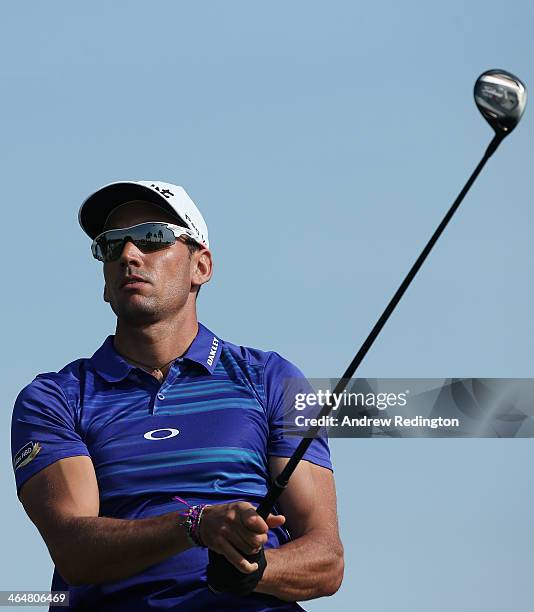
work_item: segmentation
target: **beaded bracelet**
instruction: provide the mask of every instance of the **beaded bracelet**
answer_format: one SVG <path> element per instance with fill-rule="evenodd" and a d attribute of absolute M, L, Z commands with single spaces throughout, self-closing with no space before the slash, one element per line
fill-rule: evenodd
<path fill-rule="evenodd" d="M 189 503 L 178 496 L 175 496 L 171 499 L 184 503 L 188 509 L 180 515 L 182 520 L 178 521 L 180 525 L 186 528 L 188 534 L 194 545 L 202 547 L 206 547 L 205 546 L 200 537 L 200 531 L 199 529 L 203 511 L 209 504 L 200 504 L 192 506 Z"/>

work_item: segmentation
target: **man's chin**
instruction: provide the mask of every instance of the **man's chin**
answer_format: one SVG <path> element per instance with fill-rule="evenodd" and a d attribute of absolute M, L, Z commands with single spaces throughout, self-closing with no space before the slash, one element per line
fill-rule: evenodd
<path fill-rule="evenodd" d="M 137 304 L 131 301 L 127 304 L 111 305 L 113 311 L 117 317 L 119 319 L 130 325 L 134 325 L 136 326 L 154 322 L 159 319 L 157 311 L 153 307 L 148 304 L 139 302 Z"/>

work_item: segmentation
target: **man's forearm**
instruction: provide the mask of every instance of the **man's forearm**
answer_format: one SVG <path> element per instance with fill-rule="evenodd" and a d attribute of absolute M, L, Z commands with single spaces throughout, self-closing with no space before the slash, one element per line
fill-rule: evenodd
<path fill-rule="evenodd" d="M 191 547 L 186 530 L 178 524 L 179 518 L 176 511 L 155 517 L 131 520 L 102 517 L 74 517 L 66 520 L 57 531 L 57 541 L 51 549 L 52 556 L 60 573 L 66 581 L 72 584 L 98 583 L 123 579 L 139 572 L 150 566 Z"/>
<path fill-rule="evenodd" d="M 343 576 L 343 549 L 340 542 L 332 542 L 330 534 L 315 531 L 311 531 L 306 534 L 278 548 L 266 549 L 267 569 L 254 591 L 272 595 L 280 599 L 288 601 L 300 601 L 333 594 L 339 589 Z"/>

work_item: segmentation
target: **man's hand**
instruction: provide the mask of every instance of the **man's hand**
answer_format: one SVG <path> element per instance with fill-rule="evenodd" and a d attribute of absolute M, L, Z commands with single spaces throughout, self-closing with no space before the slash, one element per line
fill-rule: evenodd
<path fill-rule="evenodd" d="M 200 539 L 208 548 L 222 555 L 238 570 L 244 574 L 251 574 L 259 569 L 258 563 L 248 561 L 244 555 L 258 554 L 268 539 L 267 534 L 270 529 L 283 525 L 285 521 L 285 516 L 270 514 L 265 521 L 256 513 L 254 506 L 247 502 L 234 502 L 229 504 L 214 505 L 206 507 L 203 512 L 199 528 Z"/>

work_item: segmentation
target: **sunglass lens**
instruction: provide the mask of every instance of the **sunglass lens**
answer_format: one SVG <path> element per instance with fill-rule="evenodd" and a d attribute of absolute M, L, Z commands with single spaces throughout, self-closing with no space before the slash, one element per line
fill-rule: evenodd
<path fill-rule="evenodd" d="M 96 257 L 102 261 L 107 262 L 117 260 L 120 256 L 124 247 L 125 242 L 130 241 L 134 243 L 136 247 L 144 253 L 148 253 L 169 247 L 175 242 L 175 236 L 172 230 L 168 228 L 165 224 L 155 223 L 145 223 L 140 225 L 128 228 L 115 230 L 110 230 L 99 237 L 96 243 Z"/>

